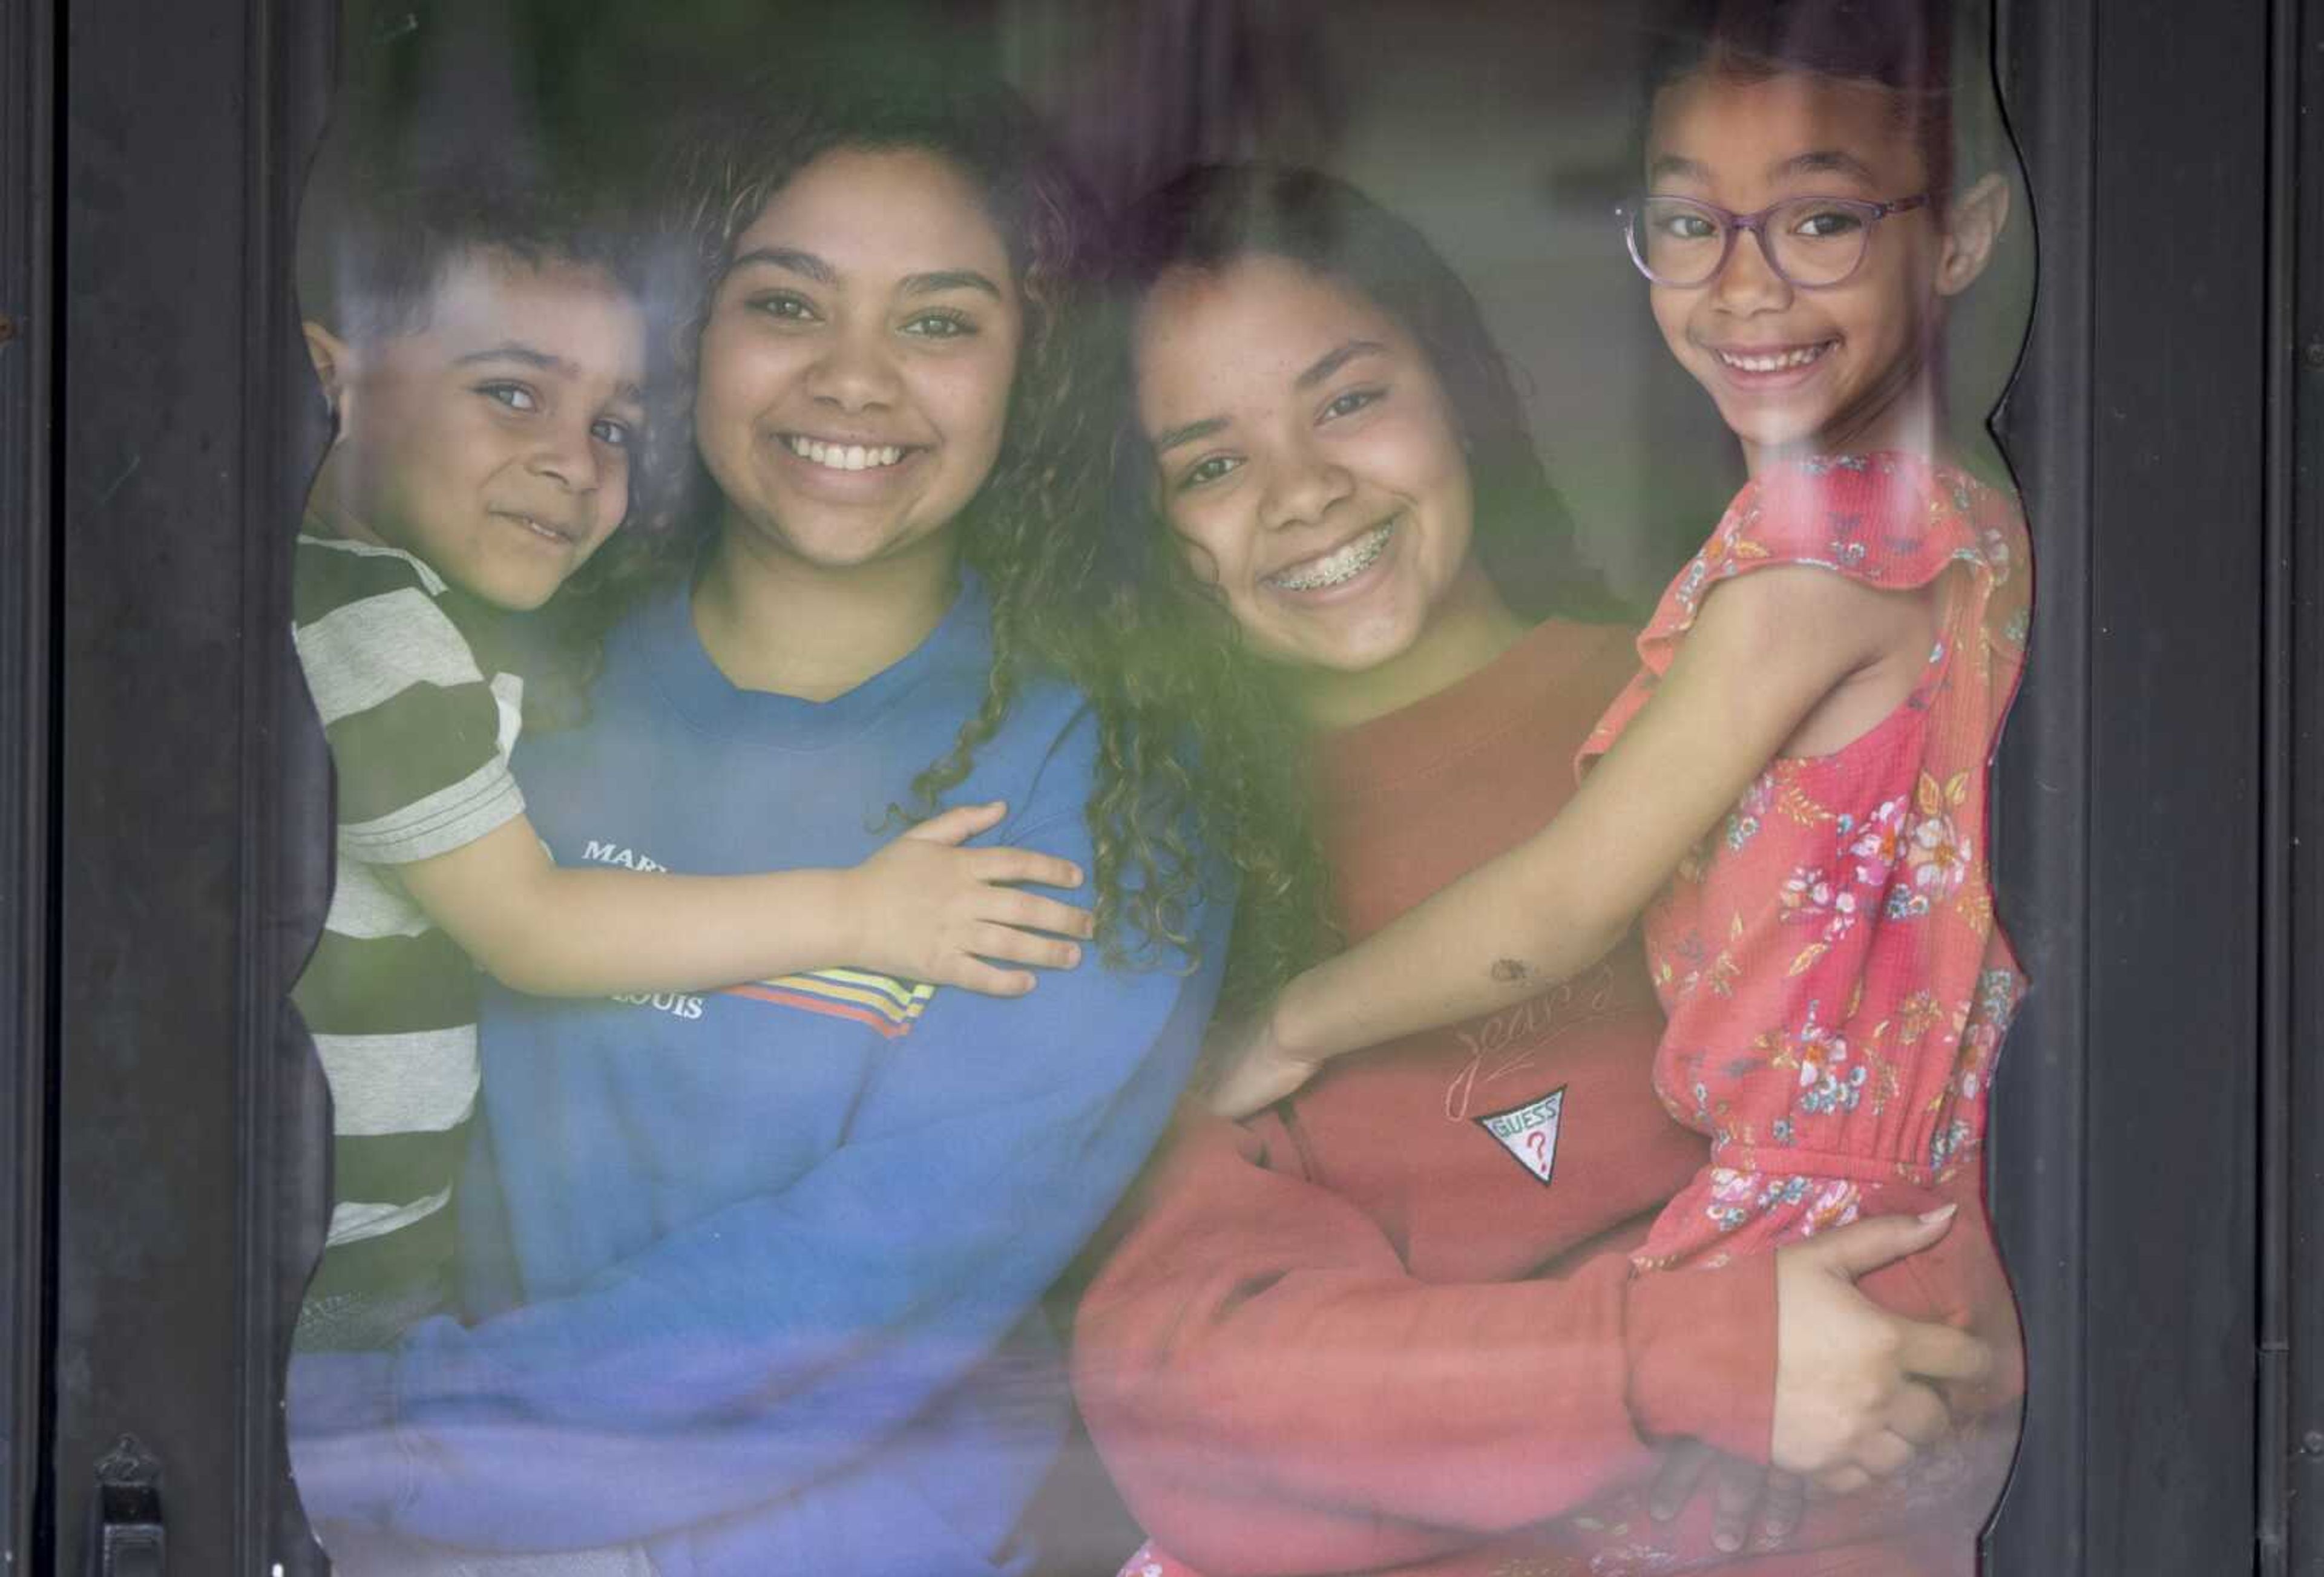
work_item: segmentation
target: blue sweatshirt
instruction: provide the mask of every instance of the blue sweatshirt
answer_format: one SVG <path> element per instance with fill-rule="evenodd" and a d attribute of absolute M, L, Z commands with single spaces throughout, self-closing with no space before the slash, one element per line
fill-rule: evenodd
<path fill-rule="evenodd" d="M 645 1541 L 665 1577 L 780 1572 L 978 1573 L 1022 1570 L 1010 1534 L 1055 1454 L 1067 1412 L 1059 1361 L 1035 1304 L 1125 1189 L 1167 1119 L 1213 1001 L 1229 914 L 1222 902 L 1196 911 L 1203 967 L 1110 970 L 1093 953 L 1014 1001 L 837 971 L 706 993 L 604 1003 L 491 997 L 484 1018 L 484 1150 L 461 1209 L 476 1237 L 505 1240 L 515 1305 L 472 1325 L 429 1321 L 392 1354 L 300 1354 L 291 1379 L 294 1460 L 310 1517 L 377 1522 L 448 1545 L 535 1551 Z M 918 650 L 828 704 L 735 689 L 700 648 L 682 595 L 645 608 L 612 641 L 586 727 L 529 741 L 516 762 L 538 827 L 559 862 L 712 873 L 856 862 L 894 834 L 874 826 L 982 701 L 991 650 L 984 600 L 972 585 Z M 1010 816 L 991 836 L 1094 866 L 1084 808 L 1094 776 L 1094 727 L 1081 698 L 1059 684 L 1032 682 L 948 803 L 1007 799 Z"/>

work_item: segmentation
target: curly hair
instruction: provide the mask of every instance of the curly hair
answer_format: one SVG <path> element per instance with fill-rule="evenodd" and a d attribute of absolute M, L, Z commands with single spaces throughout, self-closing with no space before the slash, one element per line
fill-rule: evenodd
<path fill-rule="evenodd" d="M 779 81 L 763 79 L 704 115 L 676 152 L 665 180 L 676 208 L 667 226 L 657 294 L 678 303 L 657 362 L 670 425 L 689 431 L 701 335 L 713 300 L 742 236 L 789 180 L 824 154 L 841 150 L 927 152 L 967 177 L 1006 246 L 1025 311 L 1025 330 L 1001 446 L 991 475 L 949 528 L 991 598 L 992 659 L 984 699 L 945 753 L 914 779 L 911 805 L 888 807 L 891 821 L 927 816 L 968 775 L 978 750 L 995 736 L 1028 678 L 1050 675 L 1077 686 L 1093 708 L 1098 737 L 1098 774 L 1086 808 L 1094 844 L 1093 906 L 1101 945 L 1109 963 L 1196 962 L 1191 919 L 1197 901 L 1222 894 L 1196 806 L 1168 771 L 1168 754 L 1145 737 L 1136 688 L 1115 683 L 1101 624 L 1106 402 L 1098 394 L 1119 355 L 1093 324 L 1099 232 L 1095 211 L 1022 102 L 998 83 L 964 80 L 957 71 L 821 70 L 798 61 Z M 630 586 L 694 573 L 719 529 L 718 488 L 696 452 L 688 476 L 638 535 L 647 549 L 621 573 Z"/>
<path fill-rule="evenodd" d="M 1413 336 L 1444 391 L 1472 473 L 1477 552 L 1489 579 L 1518 616 L 1614 620 L 1630 615 L 1579 550 L 1572 522 L 1536 452 L 1509 371 L 1469 289 L 1418 231 L 1346 183 L 1312 170 L 1224 164 L 1192 169 L 1145 199 L 1128 215 L 1119 271 L 1123 324 L 1165 274 L 1184 269 L 1213 274 L 1253 255 L 1287 260 L 1360 292 Z M 1305 733 L 1275 675 L 1250 653 L 1217 590 L 1197 576 L 1155 505 L 1153 454 L 1126 399 L 1114 441 L 1110 516 L 1125 585 L 1116 592 L 1108 622 L 1121 635 L 1121 661 L 1151 712 L 1181 715 L 1203 742 L 1203 773 L 1188 785 L 1245 881 L 1227 991 L 1236 1004 L 1260 1001 L 1332 945 L 1326 873 L 1314 839 L 1299 742 Z"/>

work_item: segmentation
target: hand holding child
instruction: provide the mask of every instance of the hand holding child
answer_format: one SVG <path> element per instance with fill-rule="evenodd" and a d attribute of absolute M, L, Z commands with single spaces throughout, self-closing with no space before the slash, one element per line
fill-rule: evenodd
<path fill-rule="evenodd" d="M 1853 1286 L 1857 1277 L 1935 1243 L 1950 1225 L 1955 1211 L 1951 1206 L 1921 1216 L 1871 1217 L 1776 1250 L 1778 1346 L 1770 1459 L 1775 1468 L 1812 1478 L 1825 1489 L 1844 1493 L 1899 1471 L 1918 1451 L 1946 1433 L 1951 1415 L 1931 1381 L 1975 1379 L 1988 1370 L 1993 1356 L 1988 1343 L 1950 1326 L 1910 1321 L 1874 1304 Z"/>
<path fill-rule="evenodd" d="M 844 875 L 849 933 L 857 942 L 848 956 L 866 967 L 934 984 L 958 986 L 993 996 L 1020 996 L 1035 989 L 1036 976 L 1028 970 L 1000 967 L 1006 963 L 1068 969 L 1079 963 L 1083 949 L 1073 940 L 1093 936 L 1094 923 L 1088 910 L 1010 885 L 1028 882 L 1064 890 L 1081 886 L 1084 874 L 1065 860 L 1009 846 L 963 848 L 965 840 L 998 825 L 1007 812 L 1004 803 L 991 802 L 947 810 L 910 828 Z"/>

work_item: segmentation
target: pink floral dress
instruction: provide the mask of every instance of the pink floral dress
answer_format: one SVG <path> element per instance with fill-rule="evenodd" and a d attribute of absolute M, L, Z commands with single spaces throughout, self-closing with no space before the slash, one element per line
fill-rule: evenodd
<path fill-rule="evenodd" d="M 1975 1538 L 2007 1477 L 2022 1372 L 2012 1306 L 1981 1206 L 1981 1157 L 1995 1056 L 2025 982 L 1996 921 L 1989 881 L 1988 764 L 2021 674 L 2031 606 L 2024 524 L 2011 501 L 1960 471 L 1909 454 L 1886 453 L 1794 461 L 1754 479 L 1736 496 L 1710 541 L 1668 588 L 1637 644 L 1644 665 L 1579 752 L 1582 765 L 1607 750 L 1646 704 L 1713 586 L 1769 565 L 1813 565 L 1883 589 L 1921 588 L 1950 574 L 1940 635 L 1909 697 L 1871 730 L 1831 755 L 1774 761 L 1684 862 L 1644 918 L 1648 964 L 1667 1017 L 1653 1074 L 1665 1108 L 1711 1139 L 1711 1163 L 1662 1210 L 1634 1260 L 1641 1272 L 1720 1264 L 1869 1215 L 1963 1205 L 1944 1242 L 1863 1278 L 1863 1290 L 1913 1317 L 1969 1325 L 1996 1342 L 1996 1380 L 1950 1395 L 1956 1426 L 1891 1483 L 1812 1508 L 1793 1545 L 1800 1572 L 1817 1570 L 1810 1546 L 1873 1533 L 1899 1537 L 1896 1577 L 1957 1577 L 1976 1572 Z M 1732 1560 L 1706 1551 L 1701 1528 L 1653 1523 L 1640 1489 L 1570 1517 L 1559 1527 L 1569 1554 L 1543 1569 L 1578 1577 L 1628 1577 L 1720 1567 Z M 1708 1516 L 1699 1495 L 1682 1523 Z"/>
<path fill-rule="evenodd" d="M 2030 605 L 2024 525 L 2010 501 L 1957 469 L 1901 453 L 1786 463 L 1745 486 L 1704 548 L 1667 590 L 1637 644 L 1645 665 L 1582 749 L 1583 761 L 1607 750 L 1646 704 L 1712 586 L 1773 565 L 1812 565 L 1882 589 L 1923 587 L 1953 570 L 1940 635 L 1913 694 L 1871 731 L 1829 756 L 1775 760 L 1677 872 L 1645 918 L 1647 958 L 1668 1018 L 1653 1076 L 1672 1115 L 1711 1138 L 1711 1164 L 1663 1211 L 1637 1259 L 1642 1268 L 1720 1263 L 1871 1213 L 1927 1207 L 1957 1178 L 1977 1179 L 1995 1054 L 2024 982 L 1996 918 L 1988 876 L 1988 764 L 2022 669 Z"/>

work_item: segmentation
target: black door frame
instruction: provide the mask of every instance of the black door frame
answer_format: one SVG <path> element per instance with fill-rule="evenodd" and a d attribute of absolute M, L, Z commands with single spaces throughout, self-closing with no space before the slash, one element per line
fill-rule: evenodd
<path fill-rule="evenodd" d="M 28 1571 L 88 1571 L 97 1464 L 128 1434 L 158 1463 L 172 1570 L 198 1572 L 309 1570 L 285 1478 L 279 1386 L 296 1290 L 318 1245 L 284 1241 L 307 1215 L 283 1202 L 321 1196 L 327 1130 L 320 1074 L 284 1001 L 324 909 L 328 765 L 289 643 L 289 542 L 325 431 L 292 311 L 293 205 L 333 80 L 332 6 L 302 0 L 209 0 L 163 7 L 126 0 L 59 4 L 63 353 L 52 549 L 60 565 L 52 737 L 58 784 L 52 922 L 59 938 L 49 1034 L 58 1120 L 53 1167 L 49 1535 Z"/>
<path fill-rule="evenodd" d="M 56 220 L 62 337 L 47 332 L 42 245 L 0 249 L 0 309 L 34 330 L 0 351 L 0 991 L 28 1049 L 24 1111 L 57 1111 L 53 1149 L 15 1134 L 28 1189 L 16 1249 L 48 1248 L 51 1353 L 41 1380 L 39 1299 L 22 1295 L 11 1354 L 27 1406 L 46 1396 L 51 1483 L 36 1488 L 22 1452 L 9 1471 L 21 1570 L 83 1570 L 94 1462 L 126 1432 L 158 1457 L 178 1570 L 318 1572 L 282 1479 L 278 1373 L 297 1272 L 313 1255 L 322 1090 L 281 1001 L 319 917 L 324 756 L 290 658 L 285 542 L 322 436 L 290 311 L 291 204 L 324 112 L 335 46 L 325 5 L 294 0 L 62 0 L 6 10 L 0 44 L 13 43 L 0 224 L 42 226 L 49 128 L 67 204 Z M 2289 622 L 2316 594 L 2314 554 L 2272 609 L 2267 568 L 2324 523 L 2317 488 L 2288 489 L 2289 299 L 2262 266 L 2270 244 L 2289 278 L 2288 91 L 2316 91 L 2324 66 L 2269 67 L 2314 0 L 2188 9 L 2133 0 L 2001 0 L 2001 84 L 2030 176 L 2042 254 L 2034 335 L 1997 427 L 2026 493 L 2041 578 L 2032 678 L 2006 750 L 2001 895 L 2036 979 L 1997 1093 L 1995 1198 L 2032 1345 L 2027 1443 L 1990 1544 L 1995 1573 L 2215 1573 L 2250 1566 L 2264 1532 L 2322 1572 L 2316 1529 L 2282 1522 L 2282 1492 L 2324 1470 L 2324 1450 L 2281 1461 L 2319 1397 L 2297 1333 L 2324 1334 L 2315 1274 L 2262 1279 L 2262 1236 L 2301 1218 L 2289 1146 L 2273 1147 L 2264 1222 L 2258 1148 L 2264 1068 L 2279 1112 L 2324 1113 L 2324 1083 L 2290 1054 L 2293 1031 L 2324 1029 L 2324 994 L 2293 982 L 2292 938 L 2317 936 L 2313 838 L 2274 876 L 2319 731 L 2291 698 L 2320 654 Z M 2262 1387 L 2262 1339 L 2290 1351 L 2290 1390 Z M 61 345 L 58 428 L 46 432 L 47 366 Z M 57 97 L 45 100 L 44 23 L 55 16 Z M 2318 338 L 2318 290 L 2301 290 L 2302 345 Z M 2302 399 L 2296 438 L 2305 456 L 2324 417 Z"/>
<path fill-rule="evenodd" d="M 31 1572 L 42 1454 L 44 1333 L 43 1275 L 47 1171 L 52 821 L 50 649 L 57 585 L 50 548 L 51 455 L 50 414 L 56 362 L 53 297 L 54 51 L 50 13 L 39 6 L 0 9 L 0 1152 L 15 1159 L 0 1176 L 0 1551 L 15 1570 Z"/>
<path fill-rule="evenodd" d="M 2324 940 L 2324 261 L 2314 238 L 2324 237 L 2324 0 L 2301 0 L 2277 9 L 2272 129 L 2273 226 L 2269 247 L 2269 559 L 2268 726 L 2266 846 L 2282 853 L 2267 862 L 2264 1033 L 2262 1332 L 2261 1540 L 2270 1572 L 2324 1575 L 2324 973 L 2313 963 Z"/>

